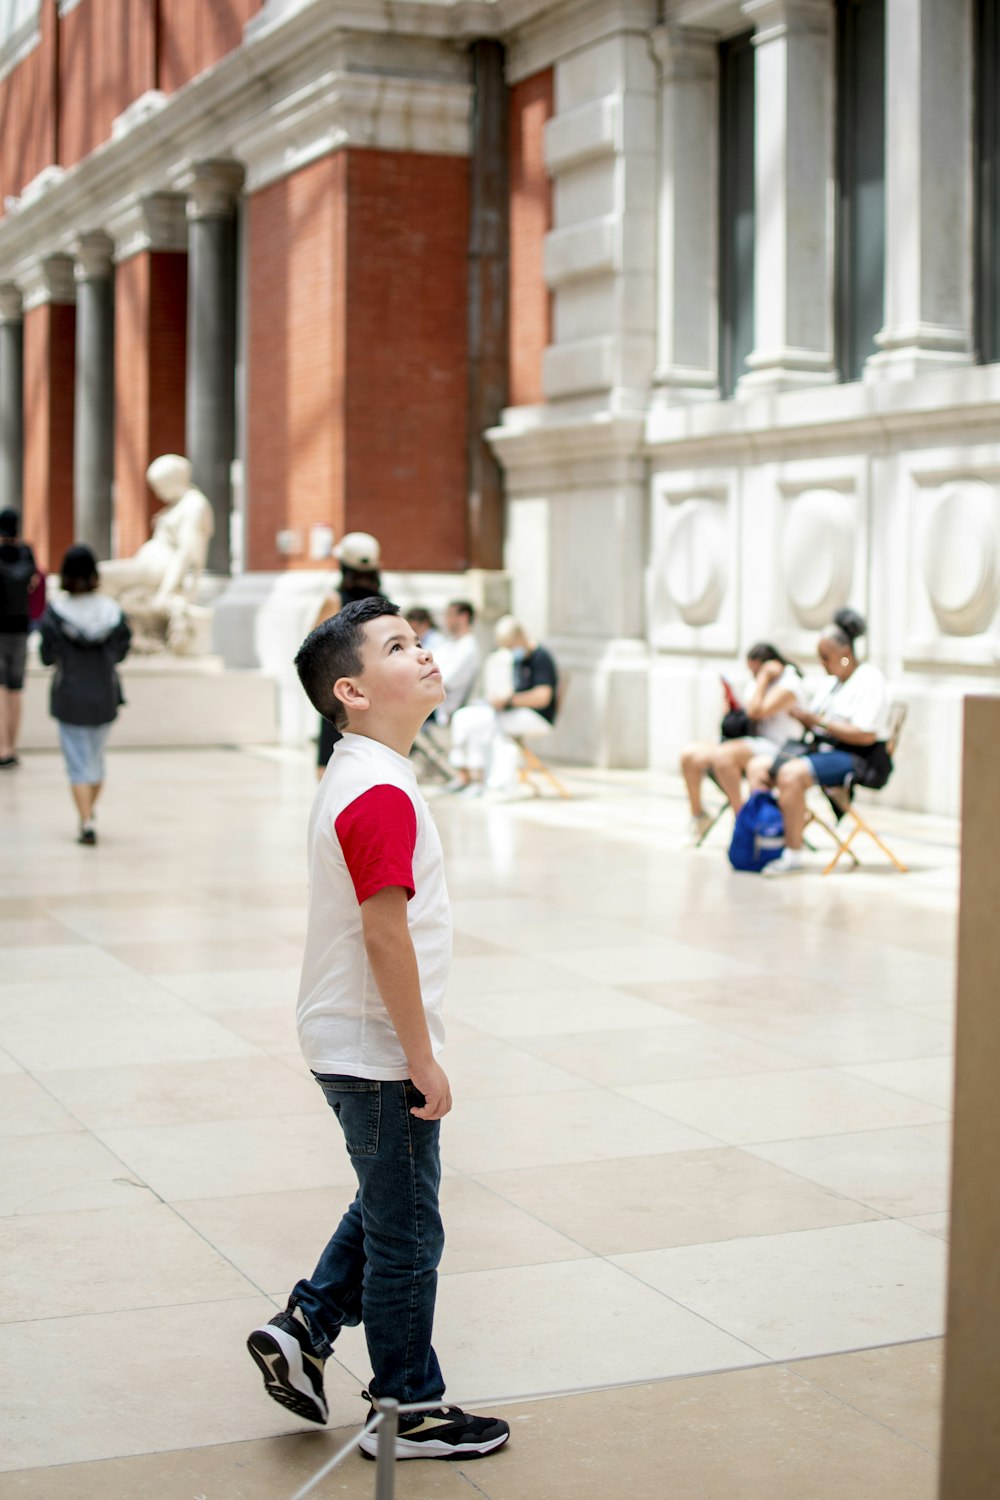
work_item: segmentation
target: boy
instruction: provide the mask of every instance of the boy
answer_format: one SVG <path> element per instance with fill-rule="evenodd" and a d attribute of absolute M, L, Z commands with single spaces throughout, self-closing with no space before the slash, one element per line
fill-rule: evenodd
<path fill-rule="evenodd" d="M 444 1240 L 438 1204 L 440 1174 L 439 1121 L 452 1108 L 449 1082 L 436 1057 L 444 1039 L 440 1010 L 450 962 L 451 924 L 440 842 L 408 759 L 414 737 L 444 696 L 440 670 L 395 606 L 379 596 L 348 604 L 309 634 L 295 659 L 300 678 L 313 706 L 345 732 L 315 797 L 309 829 L 310 900 L 297 1020 L 302 1051 L 339 1121 L 358 1180 L 358 1191 L 311 1277 L 295 1285 L 286 1310 L 252 1332 L 247 1343 L 273 1399 L 308 1420 L 326 1423 L 322 1368 L 341 1327 L 363 1323 L 374 1374 L 370 1396 L 437 1405 L 434 1411 L 400 1416 L 396 1458 L 474 1458 L 501 1447 L 510 1435 L 507 1423 L 439 1405 L 445 1385 L 431 1341 L 438 1267 Z M 374 1457 L 378 1436 L 366 1429 L 360 1449 Z"/>

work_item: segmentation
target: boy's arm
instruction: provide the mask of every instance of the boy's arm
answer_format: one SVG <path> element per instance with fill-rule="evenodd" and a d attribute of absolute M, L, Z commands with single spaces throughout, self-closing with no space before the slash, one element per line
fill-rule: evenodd
<path fill-rule="evenodd" d="M 364 942 L 372 972 L 408 1063 L 411 1080 L 425 1097 L 425 1104 L 410 1111 L 415 1117 L 428 1120 L 441 1119 L 453 1105 L 447 1075 L 433 1057 L 420 988 L 419 973 L 407 919 L 407 891 L 400 886 L 387 886 L 364 900 L 361 907 Z"/>

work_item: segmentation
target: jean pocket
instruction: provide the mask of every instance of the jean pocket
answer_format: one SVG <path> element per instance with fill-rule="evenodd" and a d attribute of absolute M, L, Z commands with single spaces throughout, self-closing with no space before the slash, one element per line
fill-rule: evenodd
<path fill-rule="evenodd" d="M 378 1081 L 315 1075 L 343 1130 L 347 1149 L 351 1156 L 372 1156 L 378 1152 L 381 1112 L 381 1086 Z"/>

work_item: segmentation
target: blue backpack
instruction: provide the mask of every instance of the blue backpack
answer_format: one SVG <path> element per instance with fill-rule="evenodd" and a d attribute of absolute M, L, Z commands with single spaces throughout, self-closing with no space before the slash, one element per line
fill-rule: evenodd
<path fill-rule="evenodd" d="M 753 792 L 736 817 L 729 852 L 729 859 L 734 869 L 741 871 L 760 872 L 766 864 L 779 857 L 784 847 L 784 830 L 781 810 L 773 794 L 766 791 Z"/>

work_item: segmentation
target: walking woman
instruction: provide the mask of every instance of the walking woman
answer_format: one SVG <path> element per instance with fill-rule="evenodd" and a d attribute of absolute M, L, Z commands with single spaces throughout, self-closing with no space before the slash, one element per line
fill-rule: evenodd
<path fill-rule="evenodd" d="M 42 662 L 55 668 L 51 684 L 50 713 L 58 722 L 60 742 L 67 769 L 72 797 L 80 819 L 78 843 L 91 846 L 98 843 L 93 813 L 105 779 L 104 750 L 109 731 L 123 699 L 115 667 L 127 654 L 132 633 L 118 603 L 98 592 L 98 568 L 93 552 L 84 545 L 70 546 L 62 560 L 60 592 L 49 604 L 41 621 L 40 655 Z"/>

